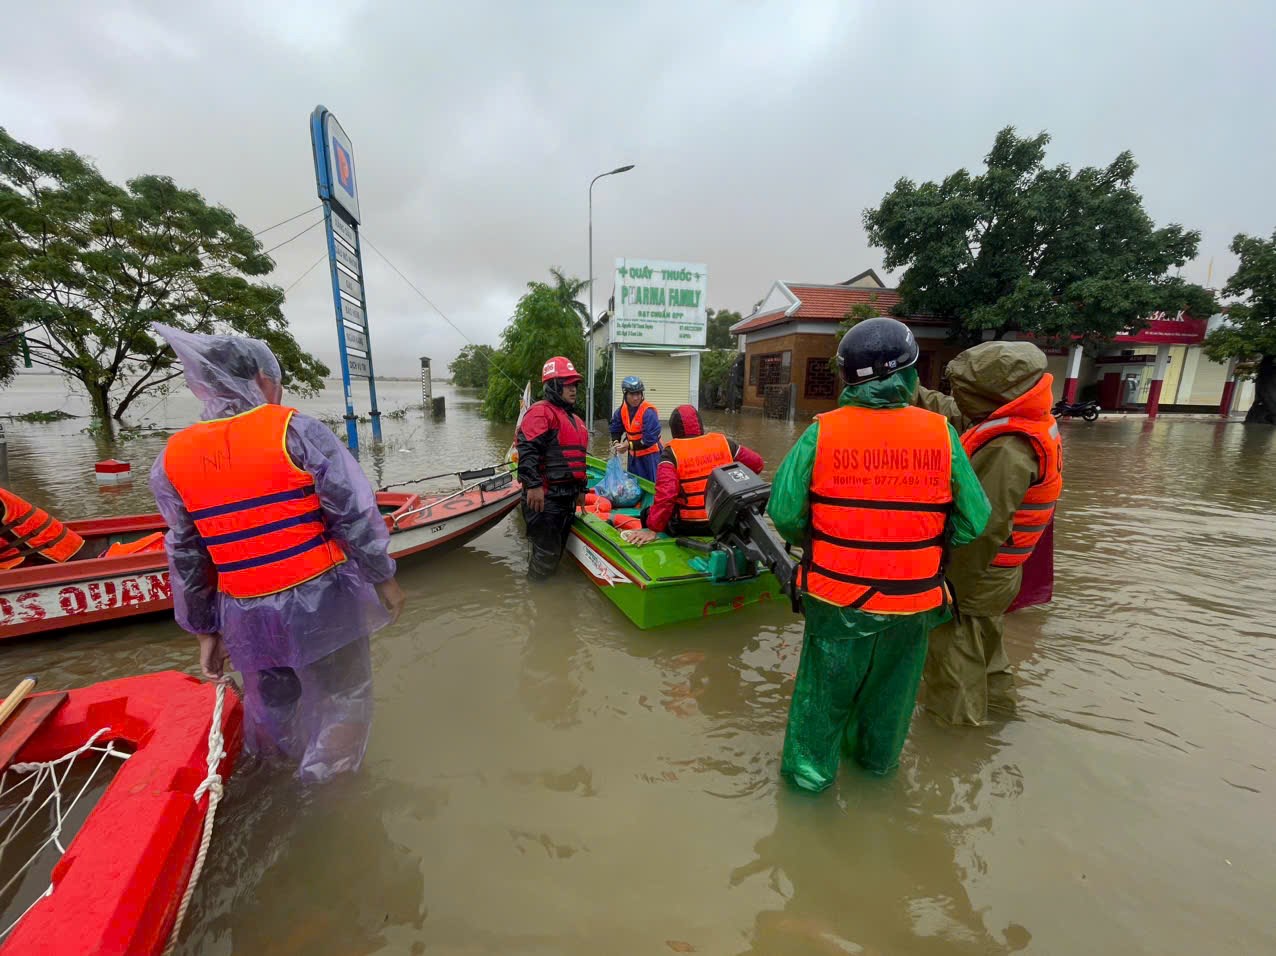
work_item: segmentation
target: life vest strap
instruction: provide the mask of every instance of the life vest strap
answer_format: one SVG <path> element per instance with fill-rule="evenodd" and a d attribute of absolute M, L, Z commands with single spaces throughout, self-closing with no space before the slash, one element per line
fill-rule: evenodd
<path fill-rule="evenodd" d="M 323 531 L 312 538 L 295 546 L 276 552 L 217 566 L 218 573 L 231 573 L 246 570 L 263 566 L 300 555 L 331 541 L 331 536 L 327 531 Z"/>
<path fill-rule="evenodd" d="M 45 521 L 33 530 L 17 537 L 3 539 L 0 543 L 11 547 L 24 554 L 37 554 L 59 542 L 66 537 L 67 531 L 65 527 L 57 537 L 50 541 L 37 547 L 33 547 L 29 543 L 32 539 L 48 530 L 54 523 L 55 519 L 46 513 Z M 8 525 L 4 530 L 9 530 Z"/>
<path fill-rule="evenodd" d="M 812 492 L 809 496 L 810 503 L 836 507 L 858 508 L 863 509 L 948 514 L 951 510 L 951 502 L 919 502 L 904 500 L 863 499 L 828 495 Z"/>
<path fill-rule="evenodd" d="M 301 499 L 316 494 L 313 483 L 305 486 L 271 494 L 245 499 L 235 502 L 206 508 L 190 512 L 191 518 L 195 521 L 232 514 L 272 504 Z"/>
<path fill-rule="evenodd" d="M 1019 547 L 1009 544 L 1003 544 L 999 549 L 999 553 L 1005 555 L 1030 555 L 1034 549 L 1035 544 L 1024 547 Z"/>
<path fill-rule="evenodd" d="M 873 540 L 858 540 L 841 537 L 816 529 L 812 529 L 810 535 L 812 539 L 847 548 L 859 550 L 900 551 L 922 550 L 943 546 L 947 535 L 941 532 L 931 538 L 917 541 Z"/>
<path fill-rule="evenodd" d="M 807 564 L 807 578 L 812 572 L 844 583 L 874 588 L 883 595 L 892 596 L 906 596 L 925 593 L 941 586 L 943 582 L 942 573 L 919 579 L 886 580 L 853 576 L 824 567 L 812 561 Z"/>
<path fill-rule="evenodd" d="M 1030 503 L 1026 501 L 1021 504 L 1017 510 L 1022 511 L 1052 511 L 1056 506 L 1057 502 Z M 1039 481 L 1033 483 L 1033 488 L 1042 483 Z"/>
<path fill-rule="evenodd" d="M 209 547 L 239 542 L 297 525 L 313 522 L 322 521 L 323 514 L 321 509 L 317 508 L 312 511 L 254 527 L 212 536 L 200 535 L 202 542 Z"/>

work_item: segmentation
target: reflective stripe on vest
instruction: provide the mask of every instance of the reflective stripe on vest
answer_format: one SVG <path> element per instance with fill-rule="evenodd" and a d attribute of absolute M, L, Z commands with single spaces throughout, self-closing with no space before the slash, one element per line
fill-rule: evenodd
<path fill-rule="evenodd" d="M 946 418 L 920 408 L 868 409 L 846 406 L 818 417 L 819 432 L 810 493 L 811 530 L 800 573 L 803 590 L 826 603 L 882 614 L 914 614 L 942 606 L 946 599 L 943 570 L 948 518 L 952 505 L 951 476 L 952 450 Z"/>
<path fill-rule="evenodd" d="M 182 499 L 218 572 L 218 589 L 234 598 L 254 598 L 286 590 L 327 572 L 346 559 L 343 551 L 327 532 L 312 476 L 295 465 L 286 449 L 287 426 L 295 409 L 274 405 L 264 405 L 235 417 L 194 424 L 171 438 L 164 453 L 165 472 Z"/>
<path fill-rule="evenodd" d="M 1037 457 L 1037 480 L 1031 485 L 1013 517 L 1011 533 L 1002 544 L 992 562 L 992 566 L 1011 568 L 1025 564 L 1053 517 L 1056 503 L 1062 490 L 1062 454 L 1060 434 L 1057 423 L 1049 411 L 1052 394 L 1052 377 L 1048 373 L 1029 392 L 1000 408 L 990 418 L 962 434 L 963 447 L 970 458 L 989 441 L 1007 434 L 1018 435 L 1028 440 Z"/>
<path fill-rule="evenodd" d="M 64 563 L 76 555 L 84 545 L 83 538 L 44 511 L 5 489 L 0 488 L 0 571 L 18 567 L 28 556 L 38 556 L 54 563 Z"/>
<path fill-rule="evenodd" d="M 643 442 L 643 423 L 645 415 L 648 410 L 655 411 L 654 407 L 643 400 L 631 419 L 628 402 L 622 403 L 621 408 L 621 422 L 628 439 L 633 445 Z M 629 453 L 631 457 L 644 457 L 661 451 L 661 445 L 657 442 L 648 447 L 637 451 L 631 449 Z"/>
<path fill-rule="evenodd" d="M 691 531 L 684 526 L 688 523 L 707 523 L 708 515 L 705 509 L 705 493 L 709 476 L 715 468 L 732 463 L 734 459 L 729 443 L 722 433 L 710 433 L 692 438 L 672 439 L 667 446 L 673 459 L 679 482 L 676 517 L 683 526 L 684 534 Z"/>

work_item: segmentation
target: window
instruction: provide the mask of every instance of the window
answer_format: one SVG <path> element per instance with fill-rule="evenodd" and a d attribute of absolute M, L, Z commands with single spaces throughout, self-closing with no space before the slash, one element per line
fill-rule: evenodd
<path fill-rule="evenodd" d="M 824 357 L 812 357 L 807 359 L 804 389 L 804 399 L 832 399 L 836 397 L 837 376 L 829 359 Z"/>
<path fill-rule="evenodd" d="M 760 366 L 762 356 L 755 354 L 750 358 L 749 375 L 749 384 L 756 386 L 758 383 Z"/>
<path fill-rule="evenodd" d="M 791 360 L 791 352 L 780 353 L 776 352 L 760 356 L 760 366 L 757 385 L 759 395 L 764 394 L 767 387 L 773 385 L 788 384 L 790 367 L 785 361 L 786 356 Z"/>

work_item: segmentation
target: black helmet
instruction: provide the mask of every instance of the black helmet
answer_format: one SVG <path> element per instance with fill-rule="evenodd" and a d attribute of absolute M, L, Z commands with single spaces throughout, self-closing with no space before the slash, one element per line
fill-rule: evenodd
<path fill-rule="evenodd" d="M 860 321 L 845 334 L 838 348 L 837 362 L 846 385 L 855 385 L 874 380 L 884 380 L 897 372 L 915 365 L 919 356 L 919 348 L 911 330 L 903 322 L 887 317 L 877 317 Z"/>

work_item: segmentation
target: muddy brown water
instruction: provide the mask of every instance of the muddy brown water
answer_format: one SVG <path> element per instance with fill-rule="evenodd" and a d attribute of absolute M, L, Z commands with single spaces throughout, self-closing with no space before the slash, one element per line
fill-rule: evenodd
<path fill-rule="evenodd" d="M 400 569 L 410 601 L 403 620 L 374 639 L 378 714 L 361 775 L 311 792 L 276 770 L 247 765 L 233 777 L 185 933 L 184 953 L 234 954 L 726 953 L 730 954 L 1265 953 L 1276 951 L 1276 827 L 1276 431 L 1200 420 L 1064 422 L 1067 487 L 1058 517 L 1055 603 L 1011 617 L 1007 634 L 1023 700 L 1016 718 L 975 730 L 946 730 L 918 712 L 899 772 L 881 781 L 845 768 L 836 786 L 817 799 L 787 791 L 777 776 L 787 704 L 801 644 L 801 623 L 780 605 L 647 633 L 636 631 L 569 562 L 546 587 L 524 581 L 524 541 L 513 517 L 460 551 Z M 13 488 L 66 517 L 151 510 L 144 475 L 164 439 L 147 434 L 123 446 L 137 476 L 130 488 L 99 490 L 90 466 L 108 451 L 83 434 L 80 419 L 47 427 L 6 423 Z M 34 671 L 50 689 L 170 667 L 196 673 L 195 643 L 169 620 L 155 618 L 59 637 L 0 643 L 0 687 Z M 443 388 L 449 408 L 441 422 L 411 410 L 362 461 L 377 484 L 501 459 L 510 431 L 480 419 L 474 397 Z M 771 472 L 802 427 L 718 414 L 711 421 L 761 451 Z M 83 406 L 58 380 L 26 377 L 0 396 L 0 412 Z M 190 397 L 179 394 L 140 410 L 156 423 L 183 424 L 195 414 Z M 405 407 L 420 396 L 413 383 L 382 383 L 382 408 Z M 339 401 L 329 394 L 301 407 L 332 412 Z"/>

